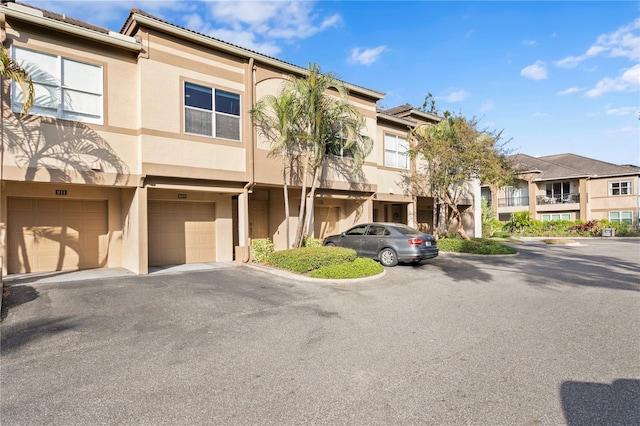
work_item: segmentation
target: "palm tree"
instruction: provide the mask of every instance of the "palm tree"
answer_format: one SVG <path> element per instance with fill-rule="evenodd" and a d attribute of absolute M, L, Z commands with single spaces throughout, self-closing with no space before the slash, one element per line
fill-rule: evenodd
<path fill-rule="evenodd" d="M 290 216 L 288 193 L 287 170 L 290 166 L 292 158 L 297 147 L 298 138 L 300 134 L 299 125 L 301 116 L 295 93 L 289 90 L 284 90 L 278 97 L 271 95 L 263 97 L 250 111 L 254 123 L 257 127 L 259 133 L 263 135 L 271 144 L 269 156 L 282 158 L 282 173 L 284 197 L 286 248 L 290 248 L 289 216 Z"/>
<path fill-rule="evenodd" d="M 312 177 L 309 199 L 313 200 L 328 147 L 340 147 L 353 153 L 353 172 L 360 169 L 366 156 L 372 151 L 372 139 L 361 133 L 364 127 L 364 118 L 347 99 L 348 91 L 345 85 L 332 73 L 322 74 L 319 66 L 309 64 L 308 75 L 304 78 L 294 78 L 287 89 L 293 91 L 301 106 L 304 122 L 300 148 L 304 164 L 302 178 L 301 203 L 295 246 L 300 247 L 309 226 L 313 212 L 313 201 L 307 206 L 306 179 L 309 173 Z"/>
<path fill-rule="evenodd" d="M 23 94 L 24 100 L 21 113 L 26 114 L 33 104 L 35 90 L 33 84 L 32 80 L 28 72 L 19 64 L 8 55 L 6 50 L 2 47 L 0 47 L 0 77 L 11 79 L 20 85 Z"/>

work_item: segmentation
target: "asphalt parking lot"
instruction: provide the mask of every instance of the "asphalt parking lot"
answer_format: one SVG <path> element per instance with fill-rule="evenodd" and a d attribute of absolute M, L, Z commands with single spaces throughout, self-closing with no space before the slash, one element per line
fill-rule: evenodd
<path fill-rule="evenodd" d="M 125 273 L 118 276 L 60 275 L 53 278 L 22 277 L 5 280 L 12 294 L 6 302 L 1 330 L 1 382 L 0 409 L 3 425 L 29 424 L 456 424 L 527 425 L 640 424 L 640 239 L 580 239 L 576 245 L 549 246 L 534 240 L 517 246 L 520 255 L 492 257 L 445 254 L 423 265 L 390 267 L 380 279 L 352 283 L 301 280 L 246 266 L 225 265 L 204 269 L 168 271 L 143 277 Z"/>

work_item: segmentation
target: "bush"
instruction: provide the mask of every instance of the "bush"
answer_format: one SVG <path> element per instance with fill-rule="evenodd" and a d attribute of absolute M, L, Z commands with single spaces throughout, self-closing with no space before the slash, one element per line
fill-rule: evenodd
<path fill-rule="evenodd" d="M 271 240 L 267 238 L 268 239 L 255 239 L 251 240 L 251 248 L 253 259 L 257 262 L 264 263 L 268 258 L 274 251 L 274 244 Z"/>
<path fill-rule="evenodd" d="M 357 256 L 355 250 L 338 247 L 305 247 L 275 252 L 268 256 L 266 262 L 268 265 L 303 274 L 322 267 L 337 264 L 354 261 Z"/>
<path fill-rule="evenodd" d="M 467 240 L 456 238 L 446 238 L 438 240 L 438 247 L 441 251 L 448 252 L 453 252 L 488 255 L 509 254 L 514 254 L 518 252 L 513 248 L 489 239 L 479 238 L 475 238 Z"/>
<path fill-rule="evenodd" d="M 319 238 L 314 238 L 306 236 L 303 239 L 302 246 L 305 247 L 320 247 L 322 246 L 322 242 L 323 240 Z"/>
<path fill-rule="evenodd" d="M 308 273 L 308 277 L 331 279 L 345 279 L 365 277 L 376 275 L 381 273 L 385 270 L 379 263 L 369 258 L 356 258 L 353 262 L 349 262 L 326 266 L 319 268 Z"/>

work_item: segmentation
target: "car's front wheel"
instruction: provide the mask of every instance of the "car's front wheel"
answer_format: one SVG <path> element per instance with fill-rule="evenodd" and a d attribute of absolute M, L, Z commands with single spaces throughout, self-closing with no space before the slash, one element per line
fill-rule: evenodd
<path fill-rule="evenodd" d="M 381 250 L 378 257 L 380 262 L 382 266 L 390 267 L 397 266 L 398 262 L 397 256 L 394 250 L 390 248 L 386 248 Z"/>
<path fill-rule="evenodd" d="M 333 242 L 329 242 L 324 245 L 327 247 L 334 247 L 336 246 Z"/>

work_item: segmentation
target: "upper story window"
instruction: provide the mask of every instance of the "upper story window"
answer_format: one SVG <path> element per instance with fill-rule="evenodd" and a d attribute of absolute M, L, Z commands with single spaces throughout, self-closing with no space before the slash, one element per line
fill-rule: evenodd
<path fill-rule="evenodd" d="M 335 142 L 337 143 L 329 143 L 326 145 L 325 154 L 336 157 L 343 158 L 353 158 L 353 152 L 350 148 L 345 148 L 341 143 Z"/>
<path fill-rule="evenodd" d="M 557 198 L 561 199 L 565 196 L 570 194 L 570 182 L 558 182 L 546 184 L 546 196 L 550 198 Z"/>
<path fill-rule="evenodd" d="M 611 196 L 624 195 L 628 195 L 632 194 L 632 184 L 630 180 L 625 181 L 615 181 L 609 182 L 609 195 Z"/>
<path fill-rule="evenodd" d="M 209 136 L 237 141 L 241 141 L 240 130 L 240 95 L 191 83 L 185 82 L 184 91 L 185 122 L 184 127 L 186 133 Z"/>
<path fill-rule="evenodd" d="M 390 167 L 401 169 L 409 169 L 409 159 L 408 155 L 409 147 L 408 139 L 396 135 L 388 134 L 384 134 L 384 148 L 385 150 L 384 165 Z"/>
<path fill-rule="evenodd" d="M 55 55 L 47 54 L 26 49 L 14 47 L 13 52 L 14 59 L 26 69 L 33 81 L 35 91 L 34 104 L 29 112 L 33 114 L 94 124 L 103 124 L 103 67 L 78 61 Z M 20 86 L 14 83 L 12 89 L 12 111 L 17 112 L 21 111 L 23 102 L 23 95 Z"/>

